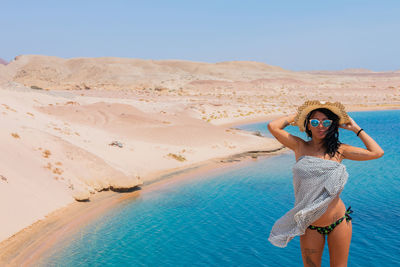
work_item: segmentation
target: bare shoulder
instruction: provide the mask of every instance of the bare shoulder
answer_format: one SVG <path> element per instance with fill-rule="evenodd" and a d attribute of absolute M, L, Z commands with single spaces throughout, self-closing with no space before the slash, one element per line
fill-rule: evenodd
<path fill-rule="evenodd" d="M 292 135 L 297 144 L 297 150 L 302 150 L 304 147 L 305 146 L 307 145 L 307 142 L 301 138 L 297 136 Z"/>
<path fill-rule="evenodd" d="M 338 149 L 339 154 L 340 153 L 344 153 L 343 152 L 351 147 L 350 145 L 343 143 L 341 143 Z"/>
<path fill-rule="evenodd" d="M 295 151 L 296 157 L 297 158 L 307 153 L 309 143 L 301 138 L 296 136 L 295 137 L 297 141 L 297 150 Z"/>
<path fill-rule="evenodd" d="M 292 144 L 290 145 L 292 146 L 287 146 L 295 152 L 297 153 L 300 149 L 301 151 L 305 143 L 305 141 L 301 138 L 297 136 L 290 134 L 288 134 Z"/>
<path fill-rule="evenodd" d="M 341 143 L 339 146 L 339 147 L 335 156 L 340 163 L 343 159 L 347 158 L 344 156 L 346 152 L 345 151 L 351 147 L 351 146 L 347 144 Z"/>
<path fill-rule="evenodd" d="M 299 145 L 303 145 L 307 144 L 307 142 L 301 138 L 297 136 L 292 135 L 294 136 L 293 137 L 296 141 L 296 143 L 297 141 Z"/>

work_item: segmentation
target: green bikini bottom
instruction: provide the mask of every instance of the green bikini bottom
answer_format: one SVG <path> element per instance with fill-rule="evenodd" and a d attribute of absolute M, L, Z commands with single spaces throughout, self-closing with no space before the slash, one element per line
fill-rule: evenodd
<path fill-rule="evenodd" d="M 351 210 L 351 206 L 349 206 L 345 213 L 345 215 L 341 218 L 339 219 L 335 222 L 328 226 L 322 227 L 315 226 L 311 225 L 307 227 L 312 230 L 317 230 L 320 234 L 325 235 L 327 235 L 334 230 L 334 228 L 340 224 L 345 218 L 347 222 L 352 220 L 352 219 L 349 214 L 350 214 L 354 211 Z"/>

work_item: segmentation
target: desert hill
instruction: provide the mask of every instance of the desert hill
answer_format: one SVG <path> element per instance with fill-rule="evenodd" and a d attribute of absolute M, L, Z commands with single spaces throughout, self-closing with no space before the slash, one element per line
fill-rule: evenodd
<path fill-rule="evenodd" d="M 223 62 L 215 64 L 173 60 L 162 60 L 158 61 L 152 60 L 117 58 L 82 58 L 64 59 L 56 57 L 29 55 L 25 56 L 19 56 L 7 66 L 13 81 L 29 86 L 35 86 L 46 89 L 62 89 L 66 90 L 77 89 L 137 89 L 163 87 L 176 89 L 196 80 L 220 80 L 224 81 L 249 80 L 267 76 L 271 72 L 286 72 L 281 68 L 255 62 Z"/>
<path fill-rule="evenodd" d="M 230 105 L 237 102 L 244 108 L 236 108 L 242 112 L 235 112 L 234 116 L 242 116 L 246 114 L 279 112 L 278 108 L 284 110 L 298 105 L 306 99 L 320 99 L 341 101 L 348 105 L 365 106 L 400 104 L 400 72 L 375 72 L 365 69 L 347 69 L 340 71 L 306 71 L 298 72 L 286 70 L 279 67 L 257 62 L 245 61 L 235 61 L 215 63 L 208 63 L 177 60 L 151 60 L 107 57 L 101 58 L 77 58 L 65 59 L 57 57 L 34 55 L 23 55 L 17 57 L 6 66 L 0 66 L 0 82 L 7 83 L 15 83 L 35 89 L 54 90 L 68 90 L 75 91 L 84 90 L 86 94 L 92 95 L 96 92 L 123 91 L 142 97 L 149 96 L 170 97 L 176 100 L 186 96 L 191 96 L 192 102 L 201 101 L 206 97 L 209 103 L 210 96 L 217 105 Z M 221 116 L 214 114 L 210 116 L 197 116 L 212 120 Z"/>

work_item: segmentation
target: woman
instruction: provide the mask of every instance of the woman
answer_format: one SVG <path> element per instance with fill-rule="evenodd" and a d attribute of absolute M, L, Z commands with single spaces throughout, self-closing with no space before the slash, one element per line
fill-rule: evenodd
<path fill-rule="evenodd" d="M 346 208 L 343 202 L 340 198 L 340 194 L 347 180 L 348 175 L 345 166 L 340 162 L 344 159 L 355 160 L 370 160 L 382 157 L 385 151 L 361 128 L 346 113 L 343 105 L 338 102 L 333 103 L 316 101 L 306 101 L 298 110 L 297 114 L 278 118 L 269 123 L 268 128 L 271 133 L 280 143 L 294 151 L 296 160 L 293 170 L 293 182 L 295 194 L 295 207 L 277 221 L 271 231 L 269 241 L 276 246 L 283 247 L 295 236 L 300 235 L 300 244 L 304 266 L 320 266 L 326 237 L 328 241 L 330 260 L 330 266 L 347 266 L 347 262 L 352 232 L 352 227 L 350 214 L 351 210 Z M 354 132 L 362 141 L 366 147 L 365 149 L 341 143 L 338 139 L 339 133 L 337 128 L 343 128 Z M 283 129 L 290 124 L 298 126 L 301 131 L 305 131 L 310 140 L 306 141 L 290 134 Z"/>

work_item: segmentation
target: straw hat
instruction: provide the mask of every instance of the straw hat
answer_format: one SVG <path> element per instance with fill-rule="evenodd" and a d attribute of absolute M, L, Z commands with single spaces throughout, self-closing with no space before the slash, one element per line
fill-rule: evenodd
<path fill-rule="evenodd" d="M 346 112 L 345 109 L 344 105 L 339 102 L 334 102 L 334 103 L 322 101 L 314 100 L 311 101 L 309 100 L 302 105 L 298 108 L 297 114 L 294 120 L 294 125 L 298 126 L 300 131 L 303 132 L 305 131 L 304 122 L 308 114 L 312 111 L 319 108 L 324 108 L 328 109 L 334 113 L 339 117 L 339 124 L 345 124 L 350 122 L 350 118 Z"/>

